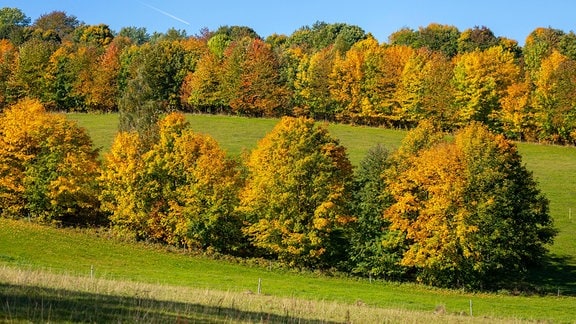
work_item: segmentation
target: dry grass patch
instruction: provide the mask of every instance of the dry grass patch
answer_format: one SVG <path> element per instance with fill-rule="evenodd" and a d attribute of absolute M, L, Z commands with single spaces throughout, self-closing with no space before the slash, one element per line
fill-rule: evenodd
<path fill-rule="evenodd" d="M 429 312 L 421 312 L 371 307 L 358 300 L 354 305 L 327 301 L 315 301 L 260 295 L 250 291 L 242 293 L 198 289 L 166 285 L 160 285 L 57 274 L 41 271 L 1 267 L 0 272 L 1 301 L 0 320 L 13 321 L 27 320 L 60 322 L 65 321 L 131 321 L 162 322 L 166 321 L 223 323 L 227 322 L 314 323 L 470 323 L 520 322 L 513 320 L 502 321 L 492 318 L 483 318 L 471 317 L 466 314 L 459 315 L 447 314 L 442 305 Z M 57 309 L 63 307 L 69 309 Z"/>

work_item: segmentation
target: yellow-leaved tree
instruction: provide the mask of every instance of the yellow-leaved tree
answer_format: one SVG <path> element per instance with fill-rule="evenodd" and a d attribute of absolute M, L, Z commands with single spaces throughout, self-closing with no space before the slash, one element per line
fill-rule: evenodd
<path fill-rule="evenodd" d="M 539 129 L 539 139 L 555 143 L 565 143 L 572 144 L 576 143 L 576 101 L 575 97 L 576 93 L 576 62 L 555 50 L 552 53 L 541 61 L 540 69 L 536 75 L 535 86 L 532 103 L 533 104 L 536 123 Z"/>
<path fill-rule="evenodd" d="M 28 218 L 44 222 L 66 225 L 84 225 L 102 222 L 97 195 L 97 177 L 99 172 L 98 151 L 93 149 L 91 140 L 86 131 L 61 115 L 47 113 L 41 103 L 36 100 L 24 99 L 5 110 L 0 119 L 0 212 L 4 217 Z"/>
<path fill-rule="evenodd" d="M 294 84 L 294 95 L 296 103 L 295 113 L 300 116 L 307 116 L 316 119 L 333 120 L 335 117 L 334 104 L 330 92 L 328 82 L 335 56 L 334 50 L 330 47 L 309 55 L 303 55 L 298 66 Z"/>
<path fill-rule="evenodd" d="M 395 93 L 405 65 L 413 53 L 413 49 L 407 46 L 392 46 L 388 47 L 382 46 L 372 37 L 357 43 L 347 52 L 345 57 L 336 59 L 330 77 L 330 88 L 331 94 L 338 107 L 338 118 L 343 121 L 377 125 L 386 124 L 396 124 L 399 118 L 394 114 L 397 104 L 395 100 Z"/>
<path fill-rule="evenodd" d="M 238 200 L 238 191 L 241 187 L 241 178 L 237 163 L 227 157 L 225 153 L 212 138 L 192 131 L 181 113 L 171 113 L 159 122 L 159 137 L 150 149 L 145 149 L 137 133 L 118 133 L 110 153 L 106 156 L 105 169 L 101 178 L 103 208 L 111 213 L 110 219 L 114 227 L 123 234 L 142 240 L 150 240 L 193 249 L 212 249 L 222 252 L 234 253 L 239 249 L 242 242 L 241 223 L 235 212 Z"/>
<path fill-rule="evenodd" d="M 457 60 L 454 70 L 454 102 L 456 106 L 458 119 L 456 123 L 463 127 L 471 121 L 478 121 L 487 125 L 492 129 L 497 130 L 500 122 L 501 110 L 500 101 L 506 94 L 506 90 L 519 78 L 520 68 L 515 62 L 514 54 L 507 51 L 501 46 L 496 46 L 483 51 L 478 50 L 461 55 Z"/>
<path fill-rule="evenodd" d="M 284 117 L 277 125 L 258 145 L 248 158 L 246 164 L 248 175 L 247 183 L 241 195 L 240 209 L 246 217 L 247 226 L 244 230 L 254 245 L 263 249 L 283 262 L 296 266 L 326 266 L 333 265 L 343 257 L 342 231 L 352 219 L 347 210 L 350 195 L 349 188 L 352 175 L 352 167 L 349 161 L 344 147 L 331 137 L 325 127 L 317 126 L 312 119 Z"/>
<path fill-rule="evenodd" d="M 416 126 L 420 120 L 426 119 L 433 120 L 447 129 L 451 128 L 455 115 L 452 107 L 453 95 L 452 87 L 453 65 L 450 59 L 439 52 L 433 52 L 426 48 L 421 48 L 413 53 L 405 65 L 401 75 L 395 97 L 397 104 L 394 116 L 403 124 L 409 126 Z"/>

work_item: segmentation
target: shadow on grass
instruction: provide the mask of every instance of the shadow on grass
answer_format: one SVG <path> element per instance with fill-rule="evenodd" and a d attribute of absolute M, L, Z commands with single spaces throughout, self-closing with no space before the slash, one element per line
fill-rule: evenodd
<path fill-rule="evenodd" d="M 337 323 L 293 317 L 288 314 L 282 315 L 259 312 L 244 311 L 233 308 L 176 302 L 160 301 L 138 296 L 114 296 L 57 289 L 5 284 L 0 284 L 0 321 L 13 322 L 27 321 L 32 322 L 85 322 L 98 323 L 119 322 L 170 323 L 219 323 L 242 322 L 275 323 Z"/>
<path fill-rule="evenodd" d="M 553 255 L 547 257 L 543 266 L 542 267 L 531 272 L 528 279 L 530 283 L 538 287 L 538 290 L 545 294 L 559 294 L 563 296 L 576 296 L 576 260 L 571 256 L 559 256 Z"/>

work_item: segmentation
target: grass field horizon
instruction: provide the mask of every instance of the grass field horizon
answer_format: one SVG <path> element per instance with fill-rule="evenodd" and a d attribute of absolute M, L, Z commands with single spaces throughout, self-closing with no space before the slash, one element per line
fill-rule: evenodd
<path fill-rule="evenodd" d="M 576 148 L 525 143 L 519 143 L 518 147 L 529 170 L 533 171 L 543 191 L 550 200 L 551 213 L 560 232 L 551 248 L 550 259 L 545 268 L 533 273 L 530 281 L 539 285 L 542 296 L 511 296 L 514 292 L 475 294 L 454 290 L 435 289 L 414 284 L 402 284 L 379 281 L 371 282 L 357 278 L 333 278 L 313 273 L 297 273 L 288 270 L 238 264 L 198 257 L 140 244 L 120 242 L 105 235 L 71 229 L 55 229 L 25 222 L 0 219 L 0 273 L 12 268 L 84 277 L 89 276 L 92 266 L 97 277 L 102 279 L 135 282 L 239 293 L 249 290 L 256 291 L 259 279 L 263 279 L 263 293 L 275 297 L 335 302 L 354 306 L 357 302 L 379 309 L 394 309 L 430 315 L 439 307 L 445 309 L 448 314 L 468 314 L 470 300 L 474 302 L 474 319 L 489 322 L 495 318 L 511 320 L 541 320 L 557 322 L 572 322 L 576 316 L 576 310 L 572 306 L 576 301 L 576 293 L 576 206 L 571 204 L 576 193 L 576 188 L 570 175 L 576 173 Z M 206 115 L 187 115 L 193 130 L 213 136 L 230 155 L 238 155 L 253 148 L 260 139 L 275 126 L 278 120 Z M 370 147 L 380 142 L 391 151 L 396 148 L 407 132 L 397 130 L 329 124 L 329 131 L 346 146 L 352 163 L 357 165 Z M 68 118 L 75 120 L 87 130 L 103 154 L 109 149 L 117 129 L 118 119 L 116 114 L 89 115 L 81 114 L 68 114 Z M 0 298 L 6 292 L 13 291 L 17 299 L 31 288 L 21 284 L 6 283 L 0 278 Z M 450 320 L 470 322 L 470 318 L 457 318 Z M 341 323 L 344 319 L 341 314 L 333 320 Z M 82 294 L 71 298 L 89 298 Z M 278 321 L 290 320 L 279 316 Z M 213 322 L 226 322 L 218 318 Z M 58 288 L 50 293 L 58 294 Z M 121 301 L 130 303 L 136 300 Z M 0 321 L 7 318 L 0 316 Z"/>

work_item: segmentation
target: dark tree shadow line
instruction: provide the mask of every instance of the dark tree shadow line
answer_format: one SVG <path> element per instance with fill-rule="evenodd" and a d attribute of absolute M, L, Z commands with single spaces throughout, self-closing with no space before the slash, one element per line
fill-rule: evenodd
<path fill-rule="evenodd" d="M 542 266 L 531 271 L 527 279 L 529 285 L 538 293 L 545 295 L 576 296 L 576 261 L 573 256 L 568 256 L 548 255 Z"/>

